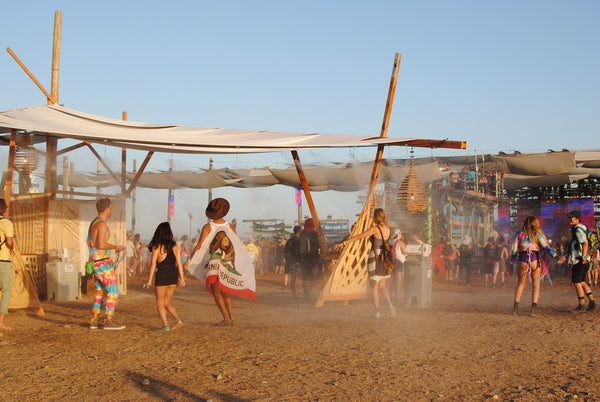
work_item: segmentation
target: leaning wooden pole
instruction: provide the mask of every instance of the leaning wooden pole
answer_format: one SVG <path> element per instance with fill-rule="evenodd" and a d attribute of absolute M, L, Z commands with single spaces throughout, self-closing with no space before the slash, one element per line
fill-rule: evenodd
<path fill-rule="evenodd" d="M 329 252 L 327 242 L 321 227 L 319 218 L 312 197 L 309 186 L 300 161 L 297 150 L 291 151 L 296 169 L 297 170 L 302 189 L 304 193 L 310 212 L 312 218 L 314 222 L 315 228 L 319 239 L 319 243 L 322 251 L 321 254 L 324 258 Z"/>
<path fill-rule="evenodd" d="M 316 307 L 322 306 L 325 301 L 361 299 L 368 297 L 369 287 L 369 281 L 366 267 L 369 248 L 368 239 L 350 243 L 341 253 L 317 303 Z M 376 185 L 378 180 L 384 145 L 378 145 L 365 205 L 352 231 L 352 236 L 362 232 L 372 226 L 372 212 L 376 202 Z M 387 137 L 387 135 L 397 81 L 401 58 L 401 54 L 396 53 L 381 130 L 380 137 Z"/>

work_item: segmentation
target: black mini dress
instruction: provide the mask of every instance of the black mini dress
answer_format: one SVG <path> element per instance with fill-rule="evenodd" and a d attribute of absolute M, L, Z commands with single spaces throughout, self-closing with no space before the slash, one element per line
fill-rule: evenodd
<path fill-rule="evenodd" d="M 179 277 L 179 272 L 177 266 L 176 259 L 173 250 L 171 249 L 163 261 L 157 262 L 156 266 L 155 281 L 155 286 L 162 286 L 177 285 Z"/>

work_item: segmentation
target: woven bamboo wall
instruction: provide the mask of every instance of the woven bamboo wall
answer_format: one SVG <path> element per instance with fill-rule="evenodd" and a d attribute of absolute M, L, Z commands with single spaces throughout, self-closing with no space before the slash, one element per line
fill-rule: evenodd
<path fill-rule="evenodd" d="M 71 248 L 75 251 L 72 260 L 76 263 L 80 272 L 84 273 L 84 264 L 88 257 L 86 242 L 89 223 L 96 215 L 95 200 L 51 199 L 44 195 L 32 194 L 26 196 L 16 197 L 11 200 L 12 213 L 11 218 L 15 227 L 15 238 L 25 261 L 26 268 L 31 274 L 38 288 L 40 299 L 46 299 L 47 295 L 46 276 L 46 263 L 48 259 L 48 250 L 54 249 Z M 126 227 L 126 204 L 124 199 L 112 199 L 113 215 L 108 221 L 113 243 L 125 245 Z M 127 278 L 124 261 L 117 268 L 120 294 L 126 294 Z"/>
<path fill-rule="evenodd" d="M 16 240 L 23 255 L 37 255 L 46 253 L 45 246 L 45 223 L 47 207 L 49 198 L 42 194 L 30 194 L 32 195 L 20 196 L 11 200 L 11 206 L 12 212 L 10 217 L 14 224 L 15 230 Z"/>

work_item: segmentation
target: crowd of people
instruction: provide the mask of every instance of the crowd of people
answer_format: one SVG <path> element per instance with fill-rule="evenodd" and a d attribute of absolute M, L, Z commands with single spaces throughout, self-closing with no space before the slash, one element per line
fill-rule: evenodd
<path fill-rule="evenodd" d="M 98 215 L 90 224 L 88 232 L 89 263 L 94 280 L 95 291 L 89 328 L 115 330 L 126 328 L 112 320 L 119 294 L 112 252 L 126 251 L 128 273 L 132 275 L 148 273 L 146 288 L 155 287 L 156 305 L 161 324 L 160 331 L 179 329 L 183 323 L 171 301 L 176 288 L 185 286 L 185 273 L 205 280 L 207 289 L 224 319 L 217 325 L 232 325 L 234 321 L 232 295 L 255 300 L 255 270 L 264 270 L 264 257 L 268 254 L 274 271 L 283 275 L 283 286 L 296 295 L 298 279 L 302 281 L 302 292 L 308 300 L 316 284 L 324 275 L 323 250 L 312 218 L 306 219 L 303 226 L 295 226 L 287 241 L 280 238 L 261 251 L 261 243 L 242 242 L 237 235 L 235 226 L 223 219 L 229 210 L 229 202 L 222 198 L 213 199 L 206 208 L 206 215 L 211 221 L 204 226 L 197 237 L 190 240 L 185 234 L 177 241 L 168 222 L 159 223 L 148 246 L 142 243 L 139 234 L 128 233 L 126 246 L 117 245 L 112 241 L 107 221 L 112 215 L 111 199 L 103 198 L 96 202 Z M 598 228 L 590 230 L 581 221 L 581 211 L 574 210 L 567 214 L 572 233 L 570 241 L 565 237 L 553 244 L 544 234 L 536 217 L 528 216 L 511 242 L 501 236 L 490 237 L 485 245 L 475 247 L 468 237 L 458 246 L 449 239 L 441 239 L 434 251 L 434 270 L 448 281 L 457 281 L 470 287 L 475 267 L 483 277 L 485 287 L 503 286 L 510 275 L 517 275 L 512 314 L 519 315 L 519 305 L 528 279 L 532 288 L 531 316 L 537 315 L 541 281 L 545 279 L 552 283 L 551 277 L 569 272 L 578 300 L 576 311 L 594 310 L 596 306 L 592 290 L 597 285 L 600 254 L 598 247 Z M 374 210 L 372 226 L 343 240 L 333 247 L 336 252 L 359 240 L 368 238 L 369 254 L 366 265 L 370 280 L 375 318 L 381 317 L 380 306 L 382 297 L 390 316 L 397 314 L 393 303 L 401 299 L 404 289 L 404 264 L 407 258 L 407 244 L 401 231 L 388 226 L 385 210 L 378 208 Z M 11 264 L 14 230 L 11 221 L 5 217 L 6 203 L 0 198 L 0 287 L 2 291 L 0 302 L 0 330 L 10 330 L 5 321 L 10 296 L 12 273 Z M 422 244 L 418 237 L 412 236 L 408 244 Z M 482 257 L 481 263 L 474 263 L 474 257 L 479 253 Z M 175 321 L 169 326 L 167 314 Z M 103 310 L 104 322 L 99 319 Z"/>

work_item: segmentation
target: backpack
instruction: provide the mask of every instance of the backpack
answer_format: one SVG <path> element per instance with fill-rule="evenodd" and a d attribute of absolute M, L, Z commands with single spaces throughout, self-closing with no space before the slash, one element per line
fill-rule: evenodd
<path fill-rule="evenodd" d="M 376 264 L 375 275 L 386 276 L 391 274 L 395 266 L 393 250 L 388 240 L 384 239 L 381 229 L 379 228 L 382 238 L 382 243 L 380 249 L 380 253 L 376 255 Z"/>
<path fill-rule="evenodd" d="M 318 244 L 318 240 L 316 232 L 302 232 L 300 235 L 300 258 L 312 258 L 317 256 L 319 248 Z"/>

